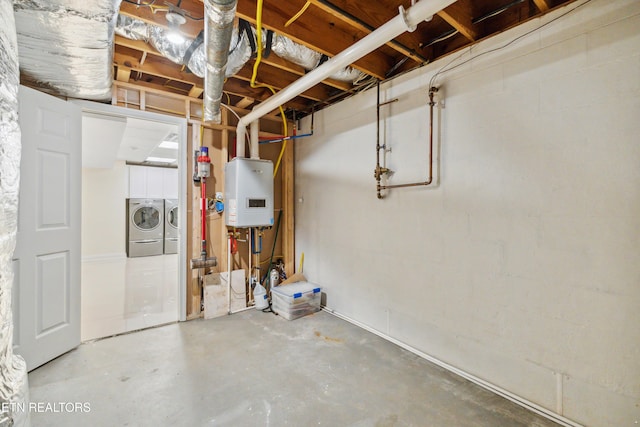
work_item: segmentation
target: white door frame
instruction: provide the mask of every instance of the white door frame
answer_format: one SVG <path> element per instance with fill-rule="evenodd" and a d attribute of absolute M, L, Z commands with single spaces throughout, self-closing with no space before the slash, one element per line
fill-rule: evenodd
<path fill-rule="evenodd" d="M 172 124 L 178 126 L 178 134 L 180 138 L 178 162 L 179 178 L 179 188 L 178 201 L 179 211 L 186 213 L 187 171 L 187 137 L 188 123 L 186 118 L 177 117 L 156 113 L 131 109 L 128 108 L 88 101 L 74 100 L 73 102 L 81 107 L 83 112 L 89 112 L 93 113 L 147 120 Z M 187 251 L 186 238 L 187 224 L 186 220 L 187 214 L 179 215 L 179 265 L 178 270 L 179 278 L 178 282 L 179 286 L 179 321 L 187 321 L 186 312 L 187 293 L 186 286 L 186 261 Z"/>

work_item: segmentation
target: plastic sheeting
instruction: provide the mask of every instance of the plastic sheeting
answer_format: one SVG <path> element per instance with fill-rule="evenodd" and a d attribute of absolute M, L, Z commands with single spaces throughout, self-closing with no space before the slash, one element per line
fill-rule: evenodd
<path fill-rule="evenodd" d="M 115 33 L 123 37 L 133 40 L 142 40 L 154 47 L 160 54 L 176 64 L 183 65 L 185 54 L 193 42 L 192 38 L 178 43 L 170 41 L 168 37 L 169 31 L 161 27 L 151 25 L 129 16 L 119 15 L 116 24 Z M 237 73 L 251 57 L 251 48 L 245 32 L 238 39 L 238 30 L 235 26 L 232 32 L 226 71 L 224 76 L 229 77 Z M 187 64 L 190 72 L 204 79 L 206 68 L 206 57 L 204 49 L 204 43 L 201 43 L 193 52 Z"/>
<path fill-rule="evenodd" d="M 95 100 L 110 100 L 113 77 L 113 35 L 115 23 L 121 0 L 14 0 L 15 19 L 17 28 L 21 70 L 26 79 L 32 82 L 42 90 L 63 96 Z"/>
<path fill-rule="evenodd" d="M 19 83 L 18 50 L 13 10 L 11 0 L 0 0 L 0 426 L 16 426 L 21 427 L 29 425 L 29 413 L 19 409 L 28 407 L 28 386 L 25 362 L 21 357 L 13 354 L 13 339 L 12 294 L 13 278 L 12 257 L 16 242 L 18 210 L 19 173 L 21 151 L 21 135 L 18 120 L 18 93 Z"/>

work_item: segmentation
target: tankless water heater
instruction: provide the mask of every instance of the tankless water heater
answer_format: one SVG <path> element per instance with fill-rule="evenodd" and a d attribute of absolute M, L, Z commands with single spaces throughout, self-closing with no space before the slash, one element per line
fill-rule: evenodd
<path fill-rule="evenodd" d="M 235 158 L 225 165 L 225 197 L 226 201 L 225 216 L 225 225 L 241 228 L 268 226 L 274 225 L 274 216 L 273 163 L 267 160 L 243 158 Z"/>

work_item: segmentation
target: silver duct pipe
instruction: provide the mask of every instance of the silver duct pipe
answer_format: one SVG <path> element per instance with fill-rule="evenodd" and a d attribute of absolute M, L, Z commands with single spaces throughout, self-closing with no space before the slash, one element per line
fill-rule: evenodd
<path fill-rule="evenodd" d="M 186 65 L 185 62 L 185 55 L 194 40 L 189 39 L 177 43 L 168 39 L 169 30 L 158 26 L 151 25 L 132 17 L 119 15 L 115 30 L 117 35 L 133 40 L 140 40 L 149 44 L 157 50 L 159 54 L 177 64 L 187 66 L 194 75 L 204 78 L 206 71 L 206 55 L 203 43 L 194 50 Z M 246 33 L 242 33 L 238 38 L 238 27 L 233 27 L 225 76 L 229 77 L 237 73 L 250 58 L 252 53 L 250 44 Z"/>
<path fill-rule="evenodd" d="M 103 101 L 111 98 L 111 91 L 113 79 L 113 50 L 114 28 L 121 0 L 13 0 L 18 40 L 21 71 L 26 80 L 38 86 L 40 90 L 62 96 Z"/>
<path fill-rule="evenodd" d="M 12 290 L 14 282 L 13 265 L 12 259 L 17 237 L 19 183 L 20 179 L 21 137 L 18 116 L 18 92 L 20 76 L 18 64 L 18 47 L 12 1 L 0 0 L 0 426 L 26 427 L 30 424 L 28 410 L 19 410 L 20 406 L 28 407 L 28 382 L 26 366 L 23 358 L 13 353 L 13 338 L 14 326 L 12 308 Z"/>
<path fill-rule="evenodd" d="M 318 67 L 322 58 L 322 54 L 316 51 L 298 43 L 283 35 L 278 34 L 274 34 L 271 48 L 273 53 L 284 59 L 294 63 L 304 68 L 308 71 L 312 70 Z M 355 82 L 365 77 L 365 74 L 351 67 L 347 66 L 334 72 L 328 77 L 336 80 L 348 82 Z"/>
<path fill-rule="evenodd" d="M 204 89 L 204 121 L 217 123 L 221 123 L 221 115 L 220 106 L 231 38 L 236 9 L 237 0 L 205 0 L 205 49 L 207 60 Z"/>

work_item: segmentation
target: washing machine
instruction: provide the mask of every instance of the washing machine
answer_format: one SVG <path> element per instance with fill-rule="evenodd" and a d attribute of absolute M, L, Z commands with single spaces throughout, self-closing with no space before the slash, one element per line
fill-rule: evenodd
<path fill-rule="evenodd" d="M 163 255 L 164 233 L 164 199 L 141 199 L 133 198 L 128 200 L 127 207 L 127 256 L 132 257 L 137 257 L 159 255 Z"/>
<path fill-rule="evenodd" d="M 164 236 L 164 254 L 176 254 L 178 251 L 178 200 L 174 199 L 165 199 L 164 204 L 165 213 Z"/>

